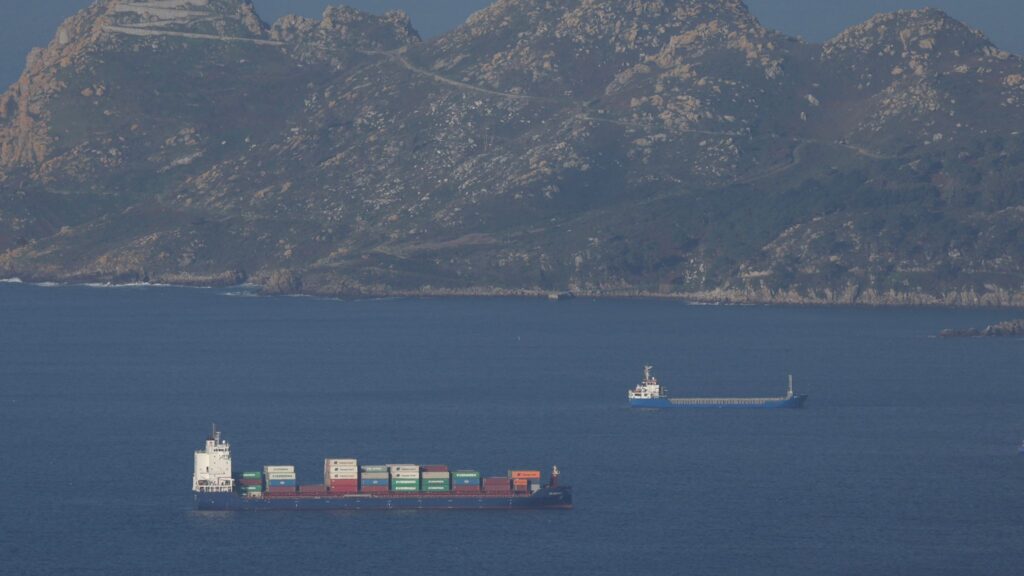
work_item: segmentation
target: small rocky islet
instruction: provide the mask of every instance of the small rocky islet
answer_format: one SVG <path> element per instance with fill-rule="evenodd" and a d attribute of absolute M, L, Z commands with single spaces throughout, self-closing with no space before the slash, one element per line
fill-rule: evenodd
<path fill-rule="evenodd" d="M 961 329 L 945 329 L 940 332 L 939 337 L 1024 337 L 1024 319 L 1017 319 L 1002 322 L 988 326 L 983 329 L 979 330 L 975 328 Z"/>

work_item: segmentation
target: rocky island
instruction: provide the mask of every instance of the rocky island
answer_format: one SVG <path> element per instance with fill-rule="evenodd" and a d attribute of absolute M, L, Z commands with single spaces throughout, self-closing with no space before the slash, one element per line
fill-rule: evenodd
<path fill-rule="evenodd" d="M 326 8 L 321 19 L 286 17 L 268 25 L 245 0 L 100 0 L 61 25 L 49 46 L 31 52 L 21 79 L 0 96 L 0 276 L 40 281 L 155 282 L 200 285 L 254 282 L 271 292 L 343 295 L 404 294 L 550 294 L 663 296 L 722 302 L 973 305 L 1024 306 L 1024 62 L 940 11 L 927 9 L 879 15 L 819 46 L 762 27 L 740 0 L 499 0 L 442 37 L 424 42 L 404 13 L 373 15 L 342 6 Z"/>
<path fill-rule="evenodd" d="M 940 332 L 940 337 L 1024 337 L 1024 319 L 1018 319 L 990 325 L 980 331 L 974 328 L 964 329 L 946 329 Z"/>

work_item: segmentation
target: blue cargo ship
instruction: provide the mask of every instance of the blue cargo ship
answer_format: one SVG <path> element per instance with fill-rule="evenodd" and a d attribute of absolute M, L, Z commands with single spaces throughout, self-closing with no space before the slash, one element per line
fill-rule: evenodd
<path fill-rule="evenodd" d="M 628 392 L 628 399 L 631 407 L 660 409 L 665 408 L 751 408 L 768 409 L 789 408 L 793 409 L 802 408 L 808 396 L 794 394 L 792 376 L 790 375 L 788 392 L 785 396 L 777 397 L 751 398 L 670 398 L 666 389 L 660 386 L 652 373 L 653 366 L 644 366 L 644 380 L 633 389 Z"/>
<path fill-rule="evenodd" d="M 380 510 L 498 510 L 571 509 L 573 505 L 572 487 L 559 485 L 559 470 L 554 466 L 548 483 L 542 485 L 540 471 L 509 471 L 508 477 L 482 478 L 475 471 L 450 473 L 445 466 L 420 467 L 412 465 L 393 465 L 394 472 L 361 473 L 354 460 L 326 460 L 323 484 L 298 486 L 292 466 L 265 467 L 263 473 L 251 472 L 233 475 L 230 445 L 215 428 L 202 449 L 194 453 L 193 497 L 195 509 L 205 511 Z M 387 469 L 387 465 L 366 468 Z M 390 478 L 369 478 L 383 475 Z"/>

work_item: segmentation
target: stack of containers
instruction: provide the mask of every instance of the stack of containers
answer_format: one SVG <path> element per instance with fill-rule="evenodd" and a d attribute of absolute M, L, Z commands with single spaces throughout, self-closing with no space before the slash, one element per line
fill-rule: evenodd
<path fill-rule="evenodd" d="M 299 486 L 299 492 L 305 494 L 317 494 L 322 495 L 327 493 L 328 487 L 321 484 L 314 485 L 303 485 Z"/>
<path fill-rule="evenodd" d="M 508 474 L 512 481 L 512 487 L 515 492 L 529 492 L 531 483 L 538 488 L 540 483 L 541 475 L 540 471 L 532 470 L 510 470 Z"/>
<path fill-rule="evenodd" d="M 243 495 L 254 497 L 258 497 L 262 495 L 263 487 L 263 476 L 261 472 L 257 471 L 250 471 L 246 472 L 242 472 L 237 479 L 237 483 Z"/>
<path fill-rule="evenodd" d="M 450 492 L 452 487 L 451 484 L 451 476 L 446 465 L 430 465 L 428 466 L 423 466 L 421 470 L 421 478 L 420 489 L 424 492 Z"/>
<path fill-rule="evenodd" d="M 420 466 L 413 464 L 389 464 L 388 467 L 390 472 L 391 482 L 390 487 L 392 492 L 417 492 L 420 488 Z"/>
<path fill-rule="evenodd" d="M 457 470 L 452 473 L 452 483 L 454 491 L 458 493 L 479 493 L 481 489 L 481 479 L 480 472 L 471 470 Z"/>
<path fill-rule="evenodd" d="M 324 484 L 331 492 L 348 493 L 355 493 L 359 491 L 359 469 L 357 459 L 326 459 L 324 467 Z"/>
<path fill-rule="evenodd" d="M 508 477 L 487 477 L 483 479 L 483 490 L 488 493 L 509 494 L 511 493 L 510 481 Z"/>
<path fill-rule="evenodd" d="M 297 484 L 294 466 L 265 466 L 263 471 L 266 487 L 266 491 L 271 494 L 280 493 L 295 493 Z"/>
<path fill-rule="evenodd" d="M 388 466 L 384 465 L 370 465 L 361 467 L 360 485 L 360 492 L 385 492 L 389 491 L 389 479 L 390 479 Z"/>

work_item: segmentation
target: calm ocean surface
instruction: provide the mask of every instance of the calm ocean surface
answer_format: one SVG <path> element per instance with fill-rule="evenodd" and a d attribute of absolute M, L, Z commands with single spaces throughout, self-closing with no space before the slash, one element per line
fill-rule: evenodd
<path fill-rule="evenodd" d="M 941 328 L 982 326 L 1021 315 L 1020 311 L 689 306 L 678 302 L 502 299 L 403 299 L 364 301 L 239 297 L 218 290 L 52 287 L 0 284 L 0 574 L 74 574 L 538 574 L 820 575 L 824 574 L 1015 575 L 1024 573 L 1024 459 L 1016 450 L 1024 435 L 1024 339 L 936 339 Z M 560 467 L 577 495 L 573 511 L 342 513 L 199 513 L 191 510 L 191 452 L 201 447 L 211 422 L 217 422 L 233 446 L 235 470 L 290 463 L 297 466 L 301 484 L 320 481 L 323 457 L 357 457 L 364 463 L 441 463 L 498 474 L 511 467 Z M 779 395 L 790 371 L 809 400 L 805 411 L 631 411 L 624 393 L 640 379 L 647 362 L 674 395 Z"/>

